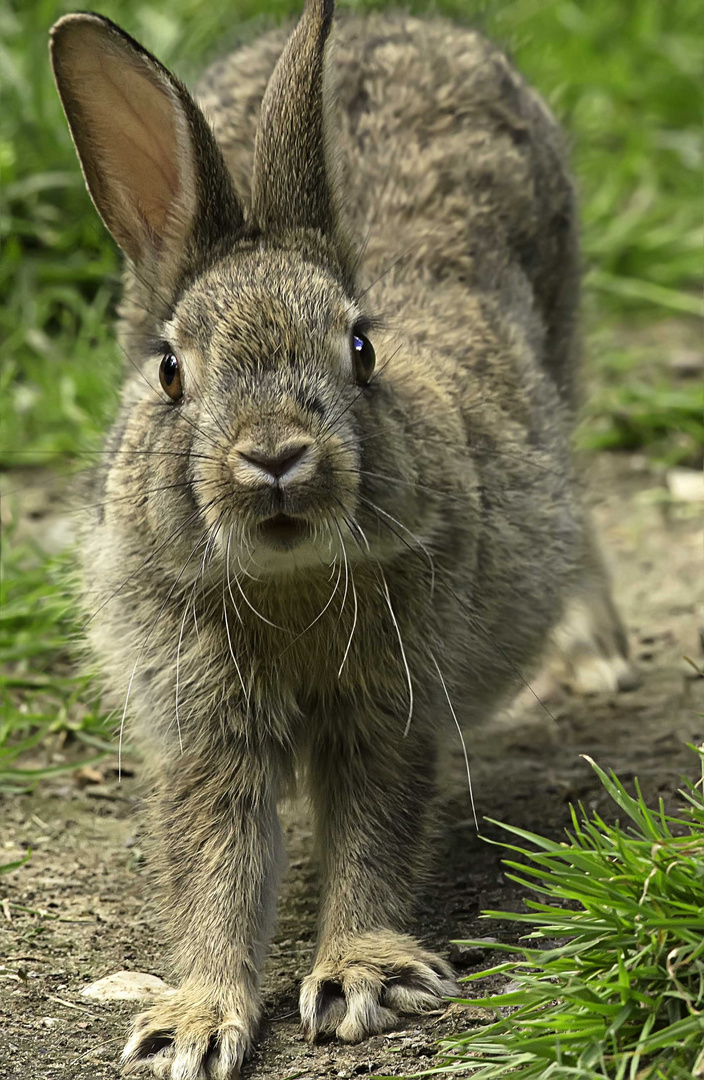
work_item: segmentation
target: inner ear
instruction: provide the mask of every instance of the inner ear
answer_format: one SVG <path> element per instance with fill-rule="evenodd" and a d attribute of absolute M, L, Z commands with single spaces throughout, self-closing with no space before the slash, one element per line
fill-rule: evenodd
<path fill-rule="evenodd" d="M 180 211 L 180 217 L 193 218 L 196 201 L 192 151 L 183 120 L 179 123 L 179 106 L 168 86 L 155 86 L 152 77 L 137 69 L 126 70 L 116 57 L 107 54 L 100 58 L 99 74 L 95 72 L 94 83 L 100 82 L 101 92 L 93 107 L 93 146 L 102 159 L 102 170 L 122 197 L 125 211 L 134 210 L 152 242 L 159 247 L 167 235 L 169 220 Z"/>
<path fill-rule="evenodd" d="M 215 182 L 218 208 L 229 212 L 229 224 L 239 228 L 243 221 L 224 162 L 204 118 L 182 85 L 161 64 L 128 35 L 102 16 L 83 14 L 63 17 L 52 29 L 51 52 L 56 82 L 90 193 L 101 216 L 121 248 L 138 264 L 170 247 L 180 252 L 200 213 L 200 172 L 206 174 L 211 185 Z"/>

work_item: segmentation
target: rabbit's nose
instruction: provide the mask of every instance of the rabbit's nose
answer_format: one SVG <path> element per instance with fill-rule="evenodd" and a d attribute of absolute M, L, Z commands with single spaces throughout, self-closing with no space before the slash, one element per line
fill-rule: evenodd
<path fill-rule="evenodd" d="M 301 443 L 290 443 L 280 448 L 272 454 L 266 453 L 255 447 L 236 448 L 237 454 L 243 459 L 276 480 L 281 478 L 307 457 L 311 445 L 307 442 Z"/>

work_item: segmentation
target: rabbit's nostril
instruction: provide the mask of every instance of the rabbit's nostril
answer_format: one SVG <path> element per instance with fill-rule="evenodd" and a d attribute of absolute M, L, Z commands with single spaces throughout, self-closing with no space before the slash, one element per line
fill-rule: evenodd
<path fill-rule="evenodd" d="M 276 479 L 281 478 L 306 457 L 309 449 L 309 443 L 290 444 L 273 454 L 267 454 L 255 448 L 249 448 L 245 451 L 238 449 L 237 454 L 246 461 L 256 466 Z"/>

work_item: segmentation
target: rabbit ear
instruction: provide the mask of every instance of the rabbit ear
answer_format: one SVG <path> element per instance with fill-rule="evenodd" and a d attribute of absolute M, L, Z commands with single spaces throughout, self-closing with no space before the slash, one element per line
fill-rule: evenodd
<path fill-rule="evenodd" d="M 51 30 L 51 57 L 57 86 L 90 194 L 104 222 L 119 245 L 137 265 L 184 259 L 184 253 L 240 231 L 244 220 L 227 169 L 207 122 L 183 86 L 150 54 L 112 22 L 101 16 L 89 13 L 64 16 Z"/>
<path fill-rule="evenodd" d="M 335 227 L 334 205 L 326 162 L 324 125 L 323 78 L 325 46 L 331 26 L 334 6 L 333 0 L 307 0 L 303 14 L 277 63 L 264 95 L 255 144 L 252 186 L 252 208 L 255 221 L 264 232 L 298 227 L 315 228 L 329 235 Z"/>

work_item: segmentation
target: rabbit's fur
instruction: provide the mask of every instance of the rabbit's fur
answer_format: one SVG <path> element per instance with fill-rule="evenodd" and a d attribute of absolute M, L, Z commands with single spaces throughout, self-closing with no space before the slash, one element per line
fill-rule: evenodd
<path fill-rule="evenodd" d="M 260 1018 L 259 973 L 272 925 L 282 850 L 276 805 L 298 774 L 312 802 L 322 870 L 319 944 L 312 972 L 302 983 L 301 1012 L 306 1033 L 354 1041 L 388 1028 L 401 1012 L 422 1012 L 456 989 L 450 966 L 406 936 L 415 883 L 424 863 L 439 741 L 454 708 L 468 730 L 520 687 L 588 568 L 591 593 L 580 595 L 587 647 L 623 665 L 623 637 L 577 495 L 569 446 L 576 383 L 577 221 L 562 136 L 546 107 L 495 47 L 476 33 L 441 22 L 386 15 L 344 19 L 326 50 L 331 0 L 310 0 L 292 38 L 275 31 L 212 67 L 199 94 L 216 139 L 182 86 L 123 33 L 98 15 L 67 16 L 53 31 L 56 76 L 91 194 L 129 259 L 119 336 L 129 361 L 122 404 L 97 481 L 99 506 L 83 544 L 90 639 L 116 707 L 124 709 L 153 774 L 150 825 L 165 926 L 180 987 L 137 1020 L 124 1062 L 176 1080 L 235 1077 Z M 311 523 L 303 541 L 286 549 L 262 538 L 258 523 L 284 511 Z M 377 351 L 377 372 L 365 388 L 354 384 L 351 332 L 367 334 Z M 158 387 L 160 359 L 169 350 L 178 357 L 185 395 L 174 403 Z M 283 449 L 299 460 L 276 482 L 256 462 Z M 588 621 L 599 610 L 599 636 Z"/>

